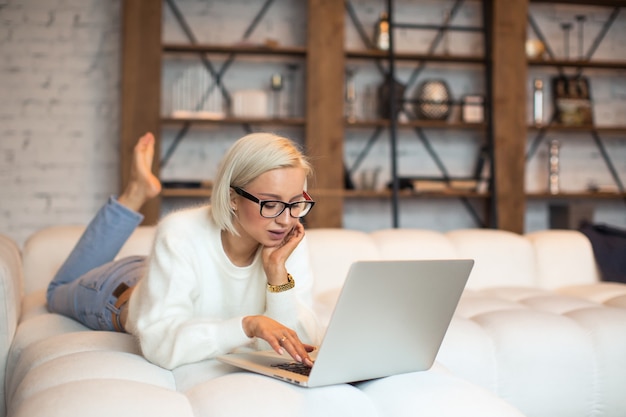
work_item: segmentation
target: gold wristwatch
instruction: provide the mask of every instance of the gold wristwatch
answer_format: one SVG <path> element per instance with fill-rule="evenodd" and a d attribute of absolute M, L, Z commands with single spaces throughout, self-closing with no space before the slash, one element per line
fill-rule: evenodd
<path fill-rule="evenodd" d="M 291 274 L 287 273 L 287 279 L 288 279 L 287 283 L 279 285 L 272 285 L 268 283 L 267 286 L 268 291 L 273 293 L 277 293 L 289 290 L 290 289 L 294 288 L 295 284 L 295 282 Z"/>

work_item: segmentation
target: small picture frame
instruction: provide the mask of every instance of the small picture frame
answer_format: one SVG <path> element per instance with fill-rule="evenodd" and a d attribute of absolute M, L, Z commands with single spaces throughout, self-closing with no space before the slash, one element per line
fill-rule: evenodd
<path fill-rule="evenodd" d="M 593 115 L 589 80 L 585 77 L 579 76 L 570 77 L 564 76 L 560 76 L 552 78 L 552 85 L 555 114 L 555 121 L 561 125 L 572 126 L 580 126 L 593 125 Z"/>
<path fill-rule="evenodd" d="M 462 100 L 461 120 L 466 123 L 480 123 L 484 122 L 484 97 L 480 95 L 465 95 Z"/>

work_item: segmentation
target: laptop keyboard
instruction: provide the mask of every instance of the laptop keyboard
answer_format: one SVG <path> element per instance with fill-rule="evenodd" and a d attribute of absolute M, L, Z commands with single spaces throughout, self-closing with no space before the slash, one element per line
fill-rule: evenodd
<path fill-rule="evenodd" d="M 302 363 L 294 362 L 289 363 L 284 363 L 272 365 L 274 367 L 284 370 L 300 374 L 305 376 L 309 376 L 311 369 L 312 368 Z"/>

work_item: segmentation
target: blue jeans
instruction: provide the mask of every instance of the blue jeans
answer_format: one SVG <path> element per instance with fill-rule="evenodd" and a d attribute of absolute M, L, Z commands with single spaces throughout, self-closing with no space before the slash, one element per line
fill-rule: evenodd
<path fill-rule="evenodd" d="M 115 331 L 112 314 L 119 314 L 119 309 L 114 306 L 118 298 L 112 294 L 118 286 L 123 283 L 130 287 L 134 286 L 143 275 L 146 267 L 145 257 L 135 256 L 114 260 L 123 245 L 142 220 L 144 216 L 119 204 L 112 196 L 99 211 L 87 227 L 80 239 L 49 285 L 47 291 L 47 302 L 49 311 L 70 317 L 93 329 Z"/>

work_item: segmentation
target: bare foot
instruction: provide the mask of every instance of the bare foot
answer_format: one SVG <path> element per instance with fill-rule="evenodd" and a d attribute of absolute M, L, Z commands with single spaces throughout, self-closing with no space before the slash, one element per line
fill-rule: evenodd
<path fill-rule="evenodd" d="M 139 211 L 142 205 L 148 200 L 158 195 L 161 190 L 161 184 L 159 180 L 151 171 L 154 155 L 154 147 L 155 139 L 152 133 L 145 133 L 138 141 L 134 148 L 133 155 L 133 159 L 130 171 L 130 179 L 124 191 L 118 198 L 119 203 L 135 211 Z"/>

